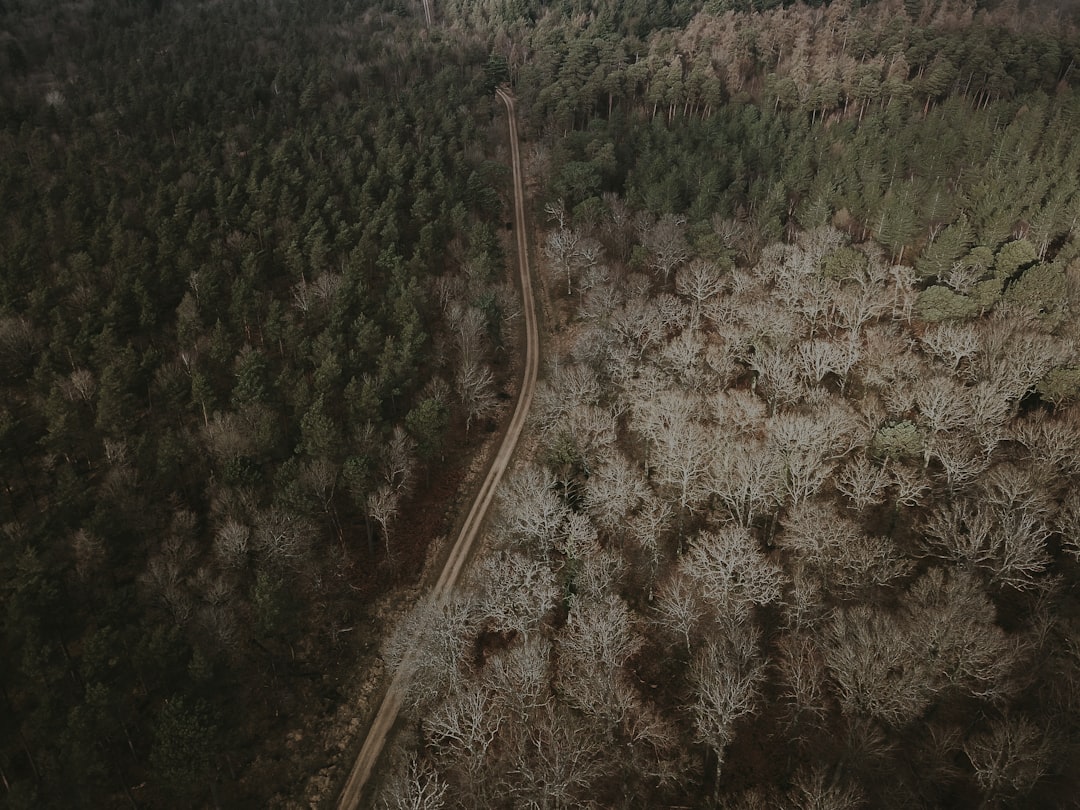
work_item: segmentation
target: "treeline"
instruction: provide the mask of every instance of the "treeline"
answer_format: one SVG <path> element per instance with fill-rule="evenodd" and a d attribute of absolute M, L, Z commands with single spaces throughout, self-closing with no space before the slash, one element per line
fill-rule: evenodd
<path fill-rule="evenodd" d="M 548 195 L 583 223 L 604 216 L 604 193 L 621 193 L 634 207 L 687 218 L 690 242 L 703 255 L 718 255 L 714 218 L 729 219 L 746 232 L 738 247 L 744 261 L 753 261 L 762 245 L 828 223 L 844 229 L 858 241 L 874 238 L 898 262 L 914 263 L 921 285 L 942 287 L 930 299 L 943 314 L 972 314 L 993 305 L 1023 270 L 1042 262 L 1054 268 L 1028 275 L 1027 294 L 1041 295 L 1051 309 L 1074 249 L 1071 237 L 1079 210 L 1074 177 L 1080 158 L 1072 133 L 1080 111 L 1070 81 L 1077 40 L 1071 29 L 1027 29 L 1002 11 L 986 14 L 963 4 L 938 6 L 913 18 L 899 3 L 876 3 L 857 10 L 843 3 L 819 9 L 797 6 L 765 14 L 698 15 L 685 29 L 653 33 L 647 48 L 667 52 L 686 75 L 650 102 L 650 84 L 608 79 L 634 69 L 655 78 L 655 59 L 599 58 L 599 42 L 633 42 L 616 36 L 603 40 L 585 24 L 574 41 L 586 48 L 581 59 L 554 59 L 541 47 L 520 69 L 521 92 L 535 101 L 534 126 L 553 135 L 537 156 L 537 170 L 550 176 Z M 854 75 L 848 70 L 884 70 L 864 97 L 842 83 L 824 107 L 814 100 L 821 75 Z M 684 94 L 695 66 L 722 86 L 708 103 Z M 928 75 L 947 62 L 949 78 L 936 92 L 927 90 Z M 802 83 L 788 99 L 778 88 L 794 76 Z M 567 119 L 548 99 L 577 105 Z M 994 258 L 1007 243 L 1019 241 L 997 266 Z M 574 75 L 572 64 L 589 67 Z"/>
<path fill-rule="evenodd" d="M 1033 17 L 1008 4 L 988 10 L 969 3 L 886 2 L 834 3 L 816 8 L 800 4 L 754 13 L 663 4 L 623 4 L 532 8 L 499 6 L 481 17 L 482 3 L 452 19 L 490 47 L 493 60 L 517 86 L 533 129 L 549 148 L 551 195 L 562 198 L 569 209 L 613 191 L 656 214 L 685 214 L 706 233 L 712 213 L 752 220 L 765 242 L 831 221 L 885 243 L 896 256 L 926 247 L 945 226 L 957 224 L 963 240 L 995 249 L 1011 234 L 1032 235 L 1043 258 L 1073 220 L 1072 189 L 1065 180 L 1078 159 L 1074 140 L 1066 134 L 1075 126 L 1076 106 L 1071 81 L 1080 47 L 1076 27 L 1054 12 Z M 667 26 L 639 31 L 638 20 L 666 21 Z"/>
<path fill-rule="evenodd" d="M 393 531 L 425 473 L 496 407 L 500 377 L 495 350 L 510 333 L 499 228 L 505 170 L 483 156 L 493 85 L 482 69 L 487 53 L 425 37 L 417 18 L 394 5 L 129 3 L 48 6 L 15 0 L 0 11 L 0 556 L 0 781 L 6 806 L 265 804 L 276 791 L 295 791 L 326 759 L 318 745 L 304 755 L 283 754 L 286 734 L 343 700 L 334 683 L 369 639 L 359 624 L 369 602 L 398 577 L 416 575 L 426 539 Z"/>
<path fill-rule="evenodd" d="M 595 116 L 609 116 L 616 106 L 653 117 L 709 117 L 722 103 L 752 99 L 786 109 L 799 109 L 813 119 L 839 114 L 860 116 L 872 107 L 917 100 L 925 110 L 946 96 L 961 95 L 977 106 L 1037 90 L 1052 92 L 1072 71 L 1080 46 L 1074 29 L 1057 15 L 1032 21 L 1014 9 L 977 12 L 971 2 L 883 2 L 833 3 L 816 8 L 801 4 L 757 14 L 703 10 L 684 23 L 639 37 L 627 31 L 618 13 L 601 5 L 593 13 L 557 20 L 541 18 L 526 47 L 504 52 L 510 68 L 537 94 L 533 114 L 546 124 L 563 129 L 584 125 Z M 496 37 L 494 48 L 507 47 Z"/>

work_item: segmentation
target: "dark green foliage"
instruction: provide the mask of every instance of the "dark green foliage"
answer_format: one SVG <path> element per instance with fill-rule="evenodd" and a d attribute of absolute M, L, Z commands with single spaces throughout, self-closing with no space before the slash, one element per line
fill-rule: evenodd
<path fill-rule="evenodd" d="M 965 217 L 962 217 L 955 222 L 944 227 L 933 242 L 925 248 L 915 263 L 916 271 L 921 278 L 943 278 L 952 270 L 953 266 L 970 248 L 972 238 L 970 228 Z"/>
<path fill-rule="evenodd" d="M 211 768 L 214 763 L 214 745 L 217 729 L 210 716 L 209 708 L 202 702 L 176 696 L 164 702 L 158 713 L 154 727 L 153 746 L 151 752 L 151 767 L 173 796 L 187 796 L 193 798 L 203 794 L 213 779 Z"/>
<path fill-rule="evenodd" d="M 503 278 L 499 239 L 488 223 L 500 221 L 506 172 L 483 158 L 482 135 L 491 111 L 490 83 L 506 80 L 506 60 L 481 47 L 422 38 L 413 12 L 391 17 L 380 4 L 307 3 L 274 9 L 238 0 L 207 7 L 114 0 L 59 9 L 17 0 L 0 5 L 0 484 L 0 591 L 4 607 L 0 641 L 0 764 L 12 806 L 114 806 L 129 786 L 145 783 L 139 806 L 264 806 L 275 792 L 297 789 L 286 773 L 263 781 L 242 778 L 252 761 L 272 750 L 318 701 L 285 718 L 274 709 L 296 687 L 274 674 L 300 650 L 312 650 L 307 667 L 330 679 L 353 648 L 323 638 L 331 622 L 357 608 L 351 578 L 378 565 L 380 548 L 349 540 L 364 529 L 367 489 L 377 482 L 380 445 L 406 423 L 426 458 L 437 458 L 456 404 L 424 398 L 421 385 L 450 361 L 435 352 L 441 312 L 426 294 L 436 276 L 459 271 L 447 246 L 458 232 L 486 233 L 487 286 Z M 355 499 L 341 465 L 365 458 Z"/>
<path fill-rule="evenodd" d="M 446 403 L 439 398 L 429 397 L 422 400 L 410 411 L 405 420 L 406 427 L 416 442 L 419 455 L 425 460 L 430 460 L 440 455 L 443 437 L 447 428 L 449 413 Z"/>
<path fill-rule="evenodd" d="M 1005 296 L 1006 300 L 1020 305 L 1035 313 L 1050 328 L 1056 328 L 1069 313 L 1069 298 L 1065 271 L 1056 263 L 1050 264 L 1035 264 L 1024 271 L 1008 289 Z"/>
<path fill-rule="evenodd" d="M 866 268 L 868 261 L 865 254 L 848 246 L 843 246 L 830 253 L 821 263 L 821 271 L 826 277 L 842 281 L 852 279 L 857 279 Z"/>
<path fill-rule="evenodd" d="M 972 297 L 962 295 L 944 286 L 931 286 L 920 293 L 916 305 L 916 311 L 921 319 L 931 322 L 935 322 L 947 320 L 963 320 L 978 314 L 983 309 L 977 300 Z"/>
<path fill-rule="evenodd" d="M 1061 406 L 1076 401 L 1080 396 L 1080 368 L 1072 367 L 1063 367 L 1051 371 L 1036 384 L 1036 391 L 1042 399 L 1055 407 Z"/>

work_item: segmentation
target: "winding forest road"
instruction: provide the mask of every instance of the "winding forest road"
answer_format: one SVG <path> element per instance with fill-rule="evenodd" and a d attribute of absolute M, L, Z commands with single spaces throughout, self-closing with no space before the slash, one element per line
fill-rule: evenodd
<path fill-rule="evenodd" d="M 449 596 L 460 576 L 471 549 L 493 500 L 496 489 L 511 460 L 528 414 L 536 384 L 539 364 L 539 333 L 527 251 L 524 187 L 517 128 L 517 120 L 513 96 L 499 87 L 496 94 L 506 107 L 508 115 L 514 192 L 515 226 L 526 339 L 524 373 L 515 409 L 507 430 L 431 594 L 440 602 Z M 401 664 L 395 673 L 339 798 L 338 810 L 352 810 L 359 807 L 364 787 L 370 777 L 397 716 L 412 672 L 412 660 L 410 655 Z"/>

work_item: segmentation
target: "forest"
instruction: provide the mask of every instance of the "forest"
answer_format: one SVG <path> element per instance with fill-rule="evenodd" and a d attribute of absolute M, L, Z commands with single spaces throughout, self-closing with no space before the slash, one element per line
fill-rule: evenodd
<path fill-rule="evenodd" d="M 1080 299 L 1080 101 L 1075 92 L 1080 33 L 1065 4 L 1016 0 L 673 0 L 434 0 L 430 27 L 419 2 L 101 0 L 92 4 L 2 0 L 0 25 L 0 798 L 8 807 L 328 807 L 359 737 L 358 695 L 415 649 L 422 653 L 374 800 L 376 807 L 1051 807 L 1074 800 L 1080 751 L 1080 334 L 1072 302 Z M 523 120 L 535 251 L 546 300 L 545 366 L 530 420 L 531 449 L 501 490 L 483 547 L 450 603 L 421 598 L 394 623 L 386 606 L 409 603 L 484 438 L 496 429 L 514 384 L 520 302 L 509 272 L 510 175 L 494 88 L 511 85 Z"/>
<path fill-rule="evenodd" d="M 338 3 L 41 3 L 17 0 L 0 5 L 0 584 L 0 796 L 7 807 L 260 806 L 300 792 L 328 762 L 328 748 L 300 738 L 348 721 L 357 661 L 374 653 L 376 608 L 388 592 L 415 581 L 468 454 L 500 405 L 507 367 L 503 345 L 517 297 L 506 276 L 501 241 L 505 166 L 492 161 L 485 144 L 494 109 L 486 52 L 422 37 L 416 16 L 378 5 L 351 10 Z"/>
<path fill-rule="evenodd" d="M 446 24 L 484 38 L 515 84 L 529 128 L 538 254 L 551 305 L 546 370 L 531 413 L 538 449 L 503 487 L 483 555 L 450 603 L 419 602 L 382 646 L 391 665 L 418 650 L 405 725 L 379 786 L 376 807 L 719 807 L 724 808 L 1057 807 L 1076 801 L 1080 672 L 1077 578 L 1080 555 L 1080 340 L 1073 303 L 1080 294 L 1078 101 L 1072 87 L 1078 41 L 1073 21 L 1014 4 L 886 2 L 803 5 L 719 3 L 657 7 L 599 3 L 513 9 L 487 4 L 450 5 Z"/>

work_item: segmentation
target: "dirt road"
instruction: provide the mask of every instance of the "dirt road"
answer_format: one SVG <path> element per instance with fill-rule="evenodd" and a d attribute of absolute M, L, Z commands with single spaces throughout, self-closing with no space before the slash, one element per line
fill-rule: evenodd
<path fill-rule="evenodd" d="M 523 175 L 517 131 L 517 122 L 513 96 L 500 88 L 496 93 L 506 107 L 508 115 L 514 192 L 515 226 L 519 270 L 525 320 L 525 360 L 523 377 L 515 409 L 506 433 L 433 590 L 433 594 L 439 601 L 449 596 L 460 576 L 470 551 L 493 500 L 496 489 L 510 462 L 527 417 L 536 384 L 539 362 L 539 340 L 537 319 L 529 266 L 525 223 Z M 388 735 L 397 717 L 412 670 L 408 656 L 395 673 L 337 803 L 340 810 L 350 810 L 359 807 L 364 788 L 377 762 Z"/>

